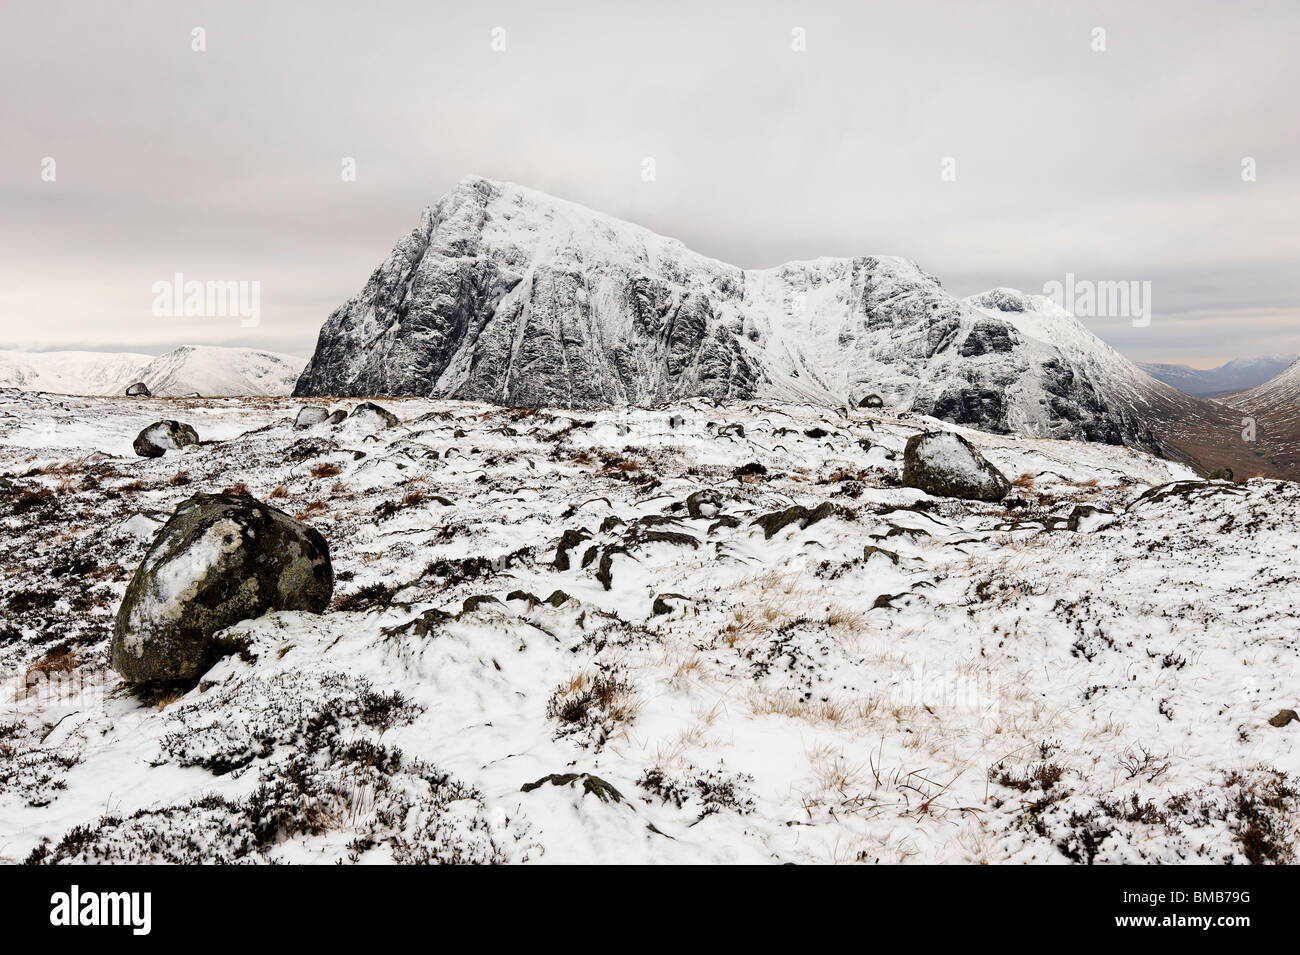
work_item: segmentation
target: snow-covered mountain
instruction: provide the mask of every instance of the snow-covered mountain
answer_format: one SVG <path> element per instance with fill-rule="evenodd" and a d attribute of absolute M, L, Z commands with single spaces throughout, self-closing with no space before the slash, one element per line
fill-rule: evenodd
<path fill-rule="evenodd" d="M 1270 357 L 1238 358 L 1212 369 L 1199 369 L 1184 365 L 1167 363 L 1139 363 L 1139 367 L 1152 376 L 1190 395 L 1201 397 L 1209 397 L 1230 394 L 1255 387 L 1275 377 L 1287 368 L 1296 358 L 1292 356 L 1278 358 Z"/>
<path fill-rule="evenodd" d="M 139 377 L 156 395 L 178 395 L 196 392 L 204 396 L 231 395 L 249 396 L 290 394 L 305 362 L 301 357 L 246 348 L 206 346 L 183 346 L 148 362 Z"/>
<path fill-rule="evenodd" d="M 891 257 L 826 258 L 749 271 L 694 253 L 677 240 L 517 185 L 470 177 L 422 213 L 418 226 L 399 242 L 362 291 L 330 315 L 294 393 L 301 395 L 411 395 L 476 399 L 521 406 L 598 407 L 653 403 L 700 396 L 722 399 L 764 398 L 830 404 L 855 403 L 877 393 L 891 409 L 913 411 L 994 432 L 1097 440 L 1168 452 L 1160 437 L 1169 414 L 1199 416 L 1206 408 L 1147 375 L 1041 297 L 999 290 L 962 302 L 909 260 Z"/>
<path fill-rule="evenodd" d="M 119 393 L 137 379 L 136 374 L 155 357 L 147 354 L 74 351 L 29 352 L 0 351 L 0 387 L 11 387 L 27 391 L 39 391 L 64 394 L 106 395 Z"/>
<path fill-rule="evenodd" d="M 291 393 L 305 360 L 295 356 L 246 348 L 210 346 L 183 346 L 161 356 L 143 354 L 71 351 L 33 352 L 0 351 L 0 387 L 15 387 L 22 390 L 85 395 L 121 395 L 132 382 L 143 381 L 156 396 L 177 396 L 196 393 L 206 396 L 238 395 L 243 396 L 285 395 Z"/>
<path fill-rule="evenodd" d="M 1300 415 L 1300 361 L 1295 361 L 1273 378 L 1253 388 L 1232 396 L 1232 404 L 1250 410 L 1267 410 L 1271 411 L 1287 409 Z"/>
<path fill-rule="evenodd" d="M 1255 421 L 1255 439 L 1276 469 L 1300 480 L 1300 361 L 1296 361 L 1274 378 L 1256 387 L 1223 399 Z"/>

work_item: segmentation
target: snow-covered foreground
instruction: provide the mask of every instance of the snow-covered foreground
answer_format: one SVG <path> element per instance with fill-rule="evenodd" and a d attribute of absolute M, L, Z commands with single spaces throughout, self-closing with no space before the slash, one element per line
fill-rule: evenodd
<path fill-rule="evenodd" d="M 903 444 L 917 430 L 952 427 L 926 418 L 787 406 L 690 404 L 626 414 L 507 410 L 464 401 L 382 400 L 403 425 L 374 431 L 375 419 L 294 430 L 295 400 L 130 401 L 0 392 L 0 663 L 9 679 L 0 702 L 0 857 L 9 861 L 1052 862 L 1292 861 L 1296 839 L 1300 722 L 1274 727 L 1269 718 L 1300 703 L 1300 492 L 1294 482 L 1203 483 L 1183 468 L 1119 447 L 963 433 L 1017 484 L 997 506 L 934 498 L 898 486 Z M 162 519 L 189 494 L 235 487 L 300 517 L 328 538 L 338 583 L 327 614 L 278 613 L 228 630 L 231 653 L 182 698 L 141 701 L 106 666 L 110 626 L 123 590 Z M 189 422 L 207 443 L 146 461 L 131 454 L 134 434 L 158 417 Z"/>

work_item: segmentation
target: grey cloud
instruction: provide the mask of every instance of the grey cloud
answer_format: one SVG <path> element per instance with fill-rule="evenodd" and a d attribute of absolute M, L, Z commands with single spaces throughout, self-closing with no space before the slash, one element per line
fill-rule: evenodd
<path fill-rule="evenodd" d="M 667 3 L 631 5 L 562 3 L 212 4 L 158 1 L 123 5 L 31 4 L 9 11 L 0 44 L 2 101 L 0 347 L 114 346 L 158 350 L 186 341 L 239 342 L 305 354 L 327 313 L 356 289 L 425 205 L 470 172 L 521 182 L 672 234 L 703 253 L 751 267 L 825 255 L 888 253 L 910 256 L 961 295 L 1004 284 L 1035 291 L 1070 270 L 1083 278 L 1152 280 L 1157 313 L 1151 329 L 1096 322 L 1093 329 L 1133 357 L 1211 364 L 1240 354 L 1297 352 L 1300 165 L 1290 121 L 1300 70 L 1290 48 L 1300 17 L 1294 3 L 1253 4 L 1249 12 L 1212 2 L 1033 4 L 1011 3 Z M 196 278 L 261 280 L 262 326 L 153 318 L 148 309 L 150 284 L 177 271 Z M 507 51 L 494 55 L 488 44 L 492 27 L 506 28 Z M 41 157 L 57 159 L 57 183 L 39 181 Z M 340 181 L 341 157 L 357 158 L 358 182 Z M 1258 160 L 1259 181 L 1240 181 L 1242 157 Z M 207 30 L 207 53 L 190 52 L 190 29 Z M 641 182 L 642 157 L 656 158 L 658 181 Z M 790 51 L 792 28 L 807 30 L 807 53 Z M 956 159 L 957 181 L 940 181 L 939 161 Z M 1093 27 L 1106 29 L 1107 52 L 1089 49 Z"/>

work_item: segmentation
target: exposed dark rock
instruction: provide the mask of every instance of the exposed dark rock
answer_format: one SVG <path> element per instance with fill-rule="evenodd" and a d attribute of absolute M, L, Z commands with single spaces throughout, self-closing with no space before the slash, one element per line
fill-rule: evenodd
<path fill-rule="evenodd" d="M 955 433 L 940 431 L 913 435 L 907 442 L 904 453 L 903 486 L 916 488 L 933 495 L 991 502 L 998 501 L 1005 497 L 1010 487 L 1010 481 L 963 437 Z"/>
<path fill-rule="evenodd" d="M 149 387 L 142 382 L 136 382 L 128 387 L 125 392 L 126 396 L 131 397 L 152 397 Z"/>
<path fill-rule="evenodd" d="M 815 523 L 828 517 L 838 514 L 846 517 L 851 516 L 846 509 L 827 501 L 819 505 L 814 510 L 801 505 L 795 505 L 780 511 L 772 512 L 760 516 L 750 523 L 762 528 L 766 539 L 770 539 L 781 530 L 789 525 L 797 523 L 801 529 L 805 529 Z"/>
<path fill-rule="evenodd" d="M 547 784 L 572 787 L 576 783 L 582 783 L 583 795 L 594 795 L 602 802 L 620 803 L 624 801 L 622 794 L 613 786 L 599 777 L 585 773 L 569 773 L 565 774 L 552 774 L 522 786 L 520 792 L 531 792 Z"/>
<path fill-rule="evenodd" d="M 717 516 L 724 502 L 720 493 L 711 489 L 704 489 L 692 493 L 686 499 L 687 515 L 692 519 L 711 518 Z"/>
<path fill-rule="evenodd" d="M 397 426 L 401 421 L 397 416 L 386 409 L 372 402 L 363 402 L 355 407 L 348 417 L 353 420 L 359 421 L 374 426 L 384 428 Z"/>
<path fill-rule="evenodd" d="M 159 532 L 127 588 L 116 619 L 111 648 L 112 666 L 131 684 L 181 683 L 199 677 L 221 653 L 215 635 L 232 624 L 276 610 L 322 612 L 328 604 L 333 590 L 333 573 L 326 541 L 318 531 L 250 497 L 224 494 L 196 494 L 183 503 Z"/>
<path fill-rule="evenodd" d="M 153 423 L 141 431 L 134 440 L 133 447 L 136 454 L 145 457 L 161 457 L 168 451 L 199 443 L 199 437 L 194 428 L 187 424 L 172 420 L 165 420 Z"/>
<path fill-rule="evenodd" d="M 1092 505 L 1084 504 L 1077 504 L 1069 515 L 1067 526 L 1070 531 L 1077 532 L 1089 526 L 1103 523 L 1107 517 L 1113 517 L 1112 512 Z"/>
<path fill-rule="evenodd" d="M 673 593 L 664 593 L 656 596 L 652 604 L 652 615 L 664 615 L 672 612 L 672 607 L 667 601 L 671 599 L 686 600 L 690 599 L 684 595 Z"/>
<path fill-rule="evenodd" d="M 552 562 L 553 569 L 560 571 L 566 571 L 570 569 L 570 560 L 568 551 L 583 542 L 591 538 L 590 532 L 583 528 L 565 530 L 557 544 L 555 556 Z"/>

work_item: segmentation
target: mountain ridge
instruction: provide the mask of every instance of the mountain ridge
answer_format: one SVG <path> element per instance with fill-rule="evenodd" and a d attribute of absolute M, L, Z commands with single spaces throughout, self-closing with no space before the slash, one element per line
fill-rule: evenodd
<path fill-rule="evenodd" d="M 302 357 L 242 347 L 184 345 L 158 356 L 145 354 L 85 351 L 59 351 L 37 352 L 0 351 L 0 387 L 15 387 L 21 390 L 99 396 L 122 394 L 134 382 L 143 381 L 157 397 L 182 396 L 196 392 L 204 396 L 231 395 L 250 396 L 289 395 L 305 362 Z"/>
<path fill-rule="evenodd" d="M 1137 362 L 1140 368 L 1157 379 L 1195 397 L 1216 397 L 1230 395 L 1256 387 L 1279 375 L 1296 360 L 1294 356 L 1277 358 L 1260 356 L 1234 359 L 1211 369 L 1200 369 L 1176 363 L 1154 362 Z"/>
<path fill-rule="evenodd" d="M 996 433 L 1091 440 L 1131 446 L 1212 469 L 1235 426 L 1232 410 L 1185 395 L 1148 375 L 1043 297 L 998 288 L 963 301 L 910 260 L 891 256 L 825 257 L 748 270 L 694 252 L 675 239 L 512 183 L 469 177 L 420 213 L 418 226 L 401 238 L 362 288 L 329 316 L 293 393 L 306 396 L 411 395 L 479 400 L 508 405 L 589 408 L 662 403 L 696 397 L 729 400 L 767 399 L 852 407 L 874 393 L 892 410 L 914 412 Z"/>

